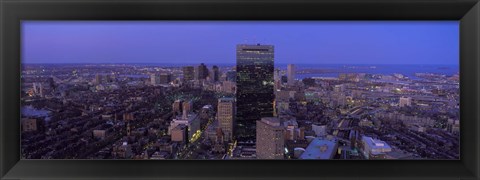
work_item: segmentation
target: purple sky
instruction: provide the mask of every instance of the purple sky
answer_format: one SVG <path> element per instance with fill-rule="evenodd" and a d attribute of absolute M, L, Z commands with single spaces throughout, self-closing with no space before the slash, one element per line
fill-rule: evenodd
<path fill-rule="evenodd" d="M 211 64 L 218 63 L 236 63 L 235 46 L 242 43 L 253 44 L 271 44 L 275 46 L 275 63 L 317 64 L 459 64 L 459 21 L 453 21 L 22 21 L 22 63 L 29 63 L 198 63 L 202 62 Z"/>

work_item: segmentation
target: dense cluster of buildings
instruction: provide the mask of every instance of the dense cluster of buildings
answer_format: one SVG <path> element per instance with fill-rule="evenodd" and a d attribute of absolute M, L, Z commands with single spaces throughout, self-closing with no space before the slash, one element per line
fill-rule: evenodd
<path fill-rule="evenodd" d="M 214 65 L 209 68 L 207 64 L 157 67 L 153 65 L 60 65 L 56 66 L 42 65 L 28 65 L 24 68 L 22 78 L 22 157 L 29 159 L 233 159 L 459 159 L 459 75 L 419 74 L 417 80 L 402 74 L 339 73 L 338 77 L 319 77 L 297 78 L 299 73 L 308 74 L 319 70 L 304 68 L 300 72 L 295 64 L 289 64 L 285 67 L 274 67 L 274 46 L 257 44 L 251 45 L 241 44 L 236 47 L 236 66 L 220 66 Z"/>

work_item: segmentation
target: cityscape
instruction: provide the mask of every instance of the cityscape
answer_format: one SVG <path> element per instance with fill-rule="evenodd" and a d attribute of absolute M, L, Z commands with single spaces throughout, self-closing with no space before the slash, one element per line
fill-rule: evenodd
<path fill-rule="evenodd" d="M 35 62 L 29 61 L 22 63 L 21 88 L 21 154 L 23 159 L 125 159 L 148 160 L 240 160 L 263 159 L 306 160 L 454 160 L 460 159 L 460 95 L 458 59 L 453 59 L 451 64 L 398 62 L 390 64 L 370 62 L 346 63 L 338 61 L 329 64 L 318 61 L 305 62 L 292 60 L 288 62 L 277 60 L 286 48 L 278 48 L 276 43 L 235 43 L 229 53 L 236 61 L 217 61 L 199 60 L 195 63 L 178 61 L 169 61 L 141 63 L 113 62 Z M 189 50 L 182 50 L 187 55 Z"/>

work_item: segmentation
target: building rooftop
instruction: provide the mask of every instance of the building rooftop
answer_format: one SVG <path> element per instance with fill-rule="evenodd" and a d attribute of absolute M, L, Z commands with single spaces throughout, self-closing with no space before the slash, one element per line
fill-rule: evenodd
<path fill-rule="evenodd" d="M 280 126 L 280 120 L 278 118 L 272 117 L 263 117 L 261 120 L 261 122 L 265 123 L 271 126 Z"/>
<path fill-rule="evenodd" d="M 211 109 L 212 107 L 212 105 L 205 105 L 201 108 L 206 109 Z"/>
<path fill-rule="evenodd" d="M 190 122 L 196 119 L 197 118 L 197 114 L 193 113 L 186 114 L 184 113 L 181 115 L 179 115 L 174 118 L 173 121 L 179 121 L 177 122 L 185 121 Z"/>
<path fill-rule="evenodd" d="M 181 130 L 186 128 L 188 127 L 184 124 L 180 124 L 176 126 L 173 130 Z"/>
<path fill-rule="evenodd" d="M 362 139 L 363 143 L 364 141 L 366 145 L 370 147 L 370 149 L 374 150 L 375 149 L 391 149 L 391 148 L 386 142 L 366 136 L 363 136 Z M 374 152 L 373 150 L 372 154 Z"/>
<path fill-rule="evenodd" d="M 284 122 L 283 121 L 283 125 L 286 127 L 293 126 L 294 127 L 298 127 L 298 122 L 295 120 L 289 120 Z"/>
<path fill-rule="evenodd" d="M 333 156 L 337 149 L 337 141 L 335 140 L 326 140 L 318 138 L 316 138 L 312 140 L 312 142 L 306 147 L 305 152 L 301 155 L 299 159 L 329 159 Z"/>
<path fill-rule="evenodd" d="M 220 97 L 218 101 L 221 102 L 230 102 L 234 101 L 234 98 L 224 97 L 221 98 Z"/>

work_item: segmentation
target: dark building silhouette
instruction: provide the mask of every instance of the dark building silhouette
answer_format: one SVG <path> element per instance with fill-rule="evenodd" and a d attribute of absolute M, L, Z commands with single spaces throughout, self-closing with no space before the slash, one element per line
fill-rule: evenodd
<path fill-rule="evenodd" d="M 209 73 L 208 74 L 208 69 L 204 63 L 202 63 L 198 66 L 197 71 L 197 76 L 199 80 L 201 79 L 205 79 L 207 78 Z"/>
<path fill-rule="evenodd" d="M 160 74 L 159 79 L 160 83 L 163 84 L 167 84 L 171 82 L 172 80 L 173 82 L 173 78 L 172 74 Z"/>
<path fill-rule="evenodd" d="M 183 66 L 183 70 L 184 80 L 186 81 L 193 80 L 195 76 L 194 67 L 192 66 L 185 66 L 184 68 Z"/>
<path fill-rule="evenodd" d="M 287 76 L 281 76 L 281 82 L 283 83 L 287 83 L 288 81 L 288 80 Z"/>
<path fill-rule="evenodd" d="M 212 68 L 212 76 L 213 76 L 212 78 L 214 82 L 220 81 L 219 80 L 220 74 L 218 66 L 215 66 L 215 64 Z"/>
<path fill-rule="evenodd" d="M 237 57 L 237 76 L 236 80 L 237 86 L 237 92 L 236 96 L 237 100 L 237 111 L 235 133 L 235 137 L 239 140 L 251 140 L 255 139 L 256 133 L 256 121 L 261 119 L 263 117 L 272 117 L 274 114 L 273 104 L 274 100 L 274 81 L 273 77 L 274 67 L 274 45 L 258 45 L 237 45 L 236 51 Z"/>

